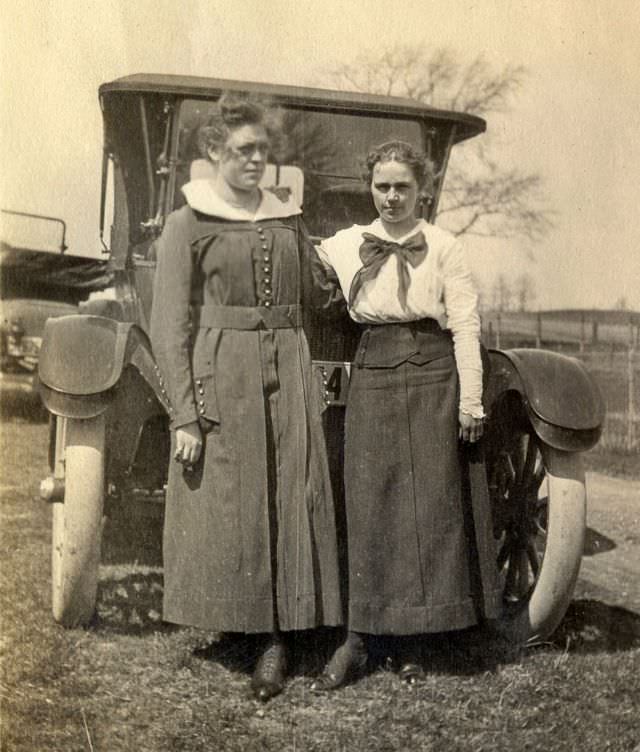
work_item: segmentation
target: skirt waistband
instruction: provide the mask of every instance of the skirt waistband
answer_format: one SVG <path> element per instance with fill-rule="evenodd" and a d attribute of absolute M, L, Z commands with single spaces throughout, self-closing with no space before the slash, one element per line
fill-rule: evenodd
<path fill-rule="evenodd" d="M 355 367 L 394 367 L 410 359 L 416 362 L 425 363 L 453 352 L 451 332 L 441 328 L 437 320 L 428 318 L 416 321 L 391 323 L 367 326 L 362 334 L 354 360 Z"/>
<path fill-rule="evenodd" d="M 233 329 L 240 330 L 254 330 L 296 328 L 302 326 L 302 307 L 298 303 L 293 305 L 271 306 L 272 307 L 260 306 L 249 307 L 241 306 L 207 305 L 200 307 L 196 313 L 199 328 Z"/>

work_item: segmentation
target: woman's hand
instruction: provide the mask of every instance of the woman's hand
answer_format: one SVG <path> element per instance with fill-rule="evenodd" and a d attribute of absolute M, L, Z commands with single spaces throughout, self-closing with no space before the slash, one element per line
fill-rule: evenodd
<path fill-rule="evenodd" d="M 182 426 L 176 429 L 176 448 L 174 458 L 177 462 L 181 462 L 187 469 L 193 466 L 199 459 L 202 447 L 202 436 L 198 421 L 193 422 Z"/>
<path fill-rule="evenodd" d="M 472 443 L 477 441 L 482 437 L 484 428 L 484 418 L 476 418 L 461 411 L 459 411 L 459 438 L 464 441 L 472 442 Z"/>

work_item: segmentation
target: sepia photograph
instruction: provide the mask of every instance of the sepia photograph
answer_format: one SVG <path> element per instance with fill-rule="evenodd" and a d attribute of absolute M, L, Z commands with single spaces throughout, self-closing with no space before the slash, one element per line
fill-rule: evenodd
<path fill-rule="evenodd" d="M 0 752 L 569 752 L 640 752 L 640 262 L 638 255 L 640 184 L 640 8 L 630 0 L 511 0 L 258 2 L 246 0 L 86 0 L 28 0 L 4 7 L 0 39 L 0 556 Z"/>

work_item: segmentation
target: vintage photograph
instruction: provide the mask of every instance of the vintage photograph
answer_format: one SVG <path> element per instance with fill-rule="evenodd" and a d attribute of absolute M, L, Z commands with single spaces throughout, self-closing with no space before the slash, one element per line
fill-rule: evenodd
<path fill-rule="evenodd" d="M 5 752 L 386 752 L 639 751 L 640 738 L 640 265 L 638 258 L 640 9 L 629 0 L 433 2 L 215 2 L 29 0 L 3 11 L 1 45 L 0 311 L 0 751 Z"/>

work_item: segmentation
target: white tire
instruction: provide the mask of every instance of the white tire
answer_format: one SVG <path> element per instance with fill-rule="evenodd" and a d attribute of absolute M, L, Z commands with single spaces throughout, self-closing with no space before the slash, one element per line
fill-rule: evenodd
<path fill-rule="evenodd" d="M 52 607 L 54 619 L 66 627 L 85 626 L 91 619 L 95 610 L 102 535 L 105 476 L 105 423 L 104 416 L 84 420 L 57 418 L 54 476 L 64 477 L 65 490 L 63 502 L 53 503 L 52 535 Z"/>
<path fill-rule="evenodd" d="M 541 443 L 534 434 L 523 434 L 500 453 L 491 471 L 490 485 L 493 504 L 494 527 L 498 544 L 497 559 L 503 586 L 504 610 L 498 626 L 500 631 L 514 641 L 532 644 L 545 640 L 559 625 L 569 605 L 578 575 L 584 545 L 586 525 L 586 495 L 584 474 L 580 454 L 559 451 Z"/>

